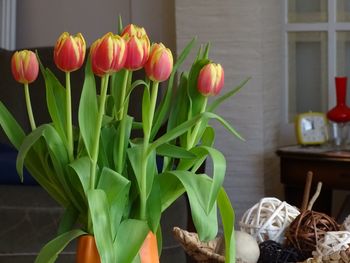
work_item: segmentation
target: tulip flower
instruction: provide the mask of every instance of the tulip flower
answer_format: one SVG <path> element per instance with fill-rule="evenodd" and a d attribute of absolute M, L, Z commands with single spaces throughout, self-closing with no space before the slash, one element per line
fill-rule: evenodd
<path fill-rule="evenodd" d="M 221 65 L 213 63 L 209 63 L 202 68 L 199 74 L 197 84 L 197 88 L 200 93 L 205 96 L 208 96 L 215 95 L 219 94 L 224 84 L 224 71 Z"/>
<path fill-rule="evenodd" d="M 127 50 L 127 58 L 124 67 L 129 70 L 134 71 L 142 68 L 148 59 L 150 50 L 150 42 L 145 30 L 145 29 L 132 24 L 129 24 L 123 31 L 121 35 L 126 42 Z"/>
<path fill-rule="evenodd" d="M 84 62 L 86 50 L 86 44 L 82 34 L 78 33 L 77 35 L 73 36 L 68 33 L 64 31 L 58 39 L 55 46 L 54 51 L 54 61 L 57 67 L 61 70 L 65 72 L 71 72 L 76 70 L 80 68 Z"/>
<path fill-rule="evenodd" d="M 32 109 L 28 84 L 36 80 L 38 75 L 39 69 L 38 61 L 36 55 L 31 51 L 27 50 L 23 50 L 18 52 L 18 51 L 13 54 L 11 61 L 11 67 L 12 73 L 16 81 L 20 83 L 24 84 L 25 96 L 27 111 L 30 123 L 32 129 L 33 131 L 36 127 Z"/>
<path fill-rule="evenodd" d="M 23 50 L 21 51 L 17 51 L 13 54 L 11 62 L 11 67 L 13 76 L 17 82 L 24 84 L 33 83 L 31 82 L 35 81 L 38 75 L 39 69 L 38 61 L 34 52 L 27 50 Z"/>
<path fill-rule="evenodd" d="M 124 39 L 119 36 L 109 32 L 99 39 L 94 42 L 91 47 L 90 51 L 92 67 L 93 72 L 98 76 L 102 76 L 106 74 L 110 74 L 118 71 L 124 67 L 125 62 L 127 53 L 126 52 L 126 47 Z"/>
<path fill-rule="evenodd" d="M 84 62 L 86 50 L 86 44 L 81 32 L 74 36 L 70 35 L 68 32 L 64 32 L 59 37 L 54 48 L 54 62 L 58 68 L 66 73 L 66 122 L 68 149 L 69 160 L 71 161 L 74 159 L 73 150 L 74 144 L 73 139 L 73 135 L 71 105 L 70 73 L 80 68 Z"/>
<path fill-rule="evenodd" d="M 170 75 L 172 71 L 173 65 L 173 57 L 171 51 L 167 48 L 161 43 L 160 44 L 154 43 L 151 48 L 151 50 L 149 58 L 145 65 L 145 70 L 148 77 L 153 81 L 162 82 L 160 81 L 165 81 Z"/>

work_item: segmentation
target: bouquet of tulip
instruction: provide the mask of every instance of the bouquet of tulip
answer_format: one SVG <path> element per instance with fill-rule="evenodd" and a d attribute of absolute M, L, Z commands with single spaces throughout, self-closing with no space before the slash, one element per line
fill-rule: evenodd
<path fill-rule="evenodd" d="M 70 74 L 81 67 L 85 61 L 86 44 L 81 33 L 74 36 L 64 33 L 59 38 L 54 49 L 54 61 L 58 68 L 65 72 L 66 82 L 62 85 L 52 72 L 39 62 L 40 53 L 36 56 L 32 51 L 24 50 L 14 53 L 12 60 L 12 71 L 15 79 L 24 85 L 27 109 L 32 131 L 27 135 L 4 105 L 0 102 L 0 124 L 14 146 L 18 149 L 17 170 L 22 179 L 24 165 L 38 182 L 65 210 L 59 226 L 57 237 L 44 246 L 37 258 L 38 263 L 54 262 L 58 255 L 70 241 L 79 237 L 77 252 L 77 262 L 86 262 L 96 258 L 96 262 L 110 263 L 119 262 L 159 262 L 158 250 L 161 251 L 161 239 L 160 220 L 162 214 L 178 197 L 187 192 L 194 224 L 201 240 L 212 240 L 218 232 L 217 207 L 220 211 L 224 231 L 226 248 L 226 262 L 235 262 L 234 235 L 234 213 L 228 197 L 222 186 L 226 168 L 225 157 L 214 146 L 215 130 L 208 124 L 210 119 L 216 119 L 234 135 L 241 138 L 230 124 L 213 112 L 219 105 L 239 90 L 247 81 L 208 104 L 208 96 L 219 95 L 224 83 L 223 67 L 208 60 L 209 45 L 199 51 L 190 71 L 181 73 L 177 82 L 176 73 L 194 45 L 193 39 L 182 52 L 173 66 L 172 52 L 162 44 L 151 44 L 144 29 L 131 24 L 118 30 L 120 35 L 109 33 L 94 42 L 91 46 L 85 69 L 85 78 L 80 98 L 77 128 L 72 123 Z M 48 111 L 51 117 L 51 122 L 37 127 L 33 116 L 28 85 L 37 78 L 39 67 L 45 80 Z M 130 95 L 137 86 L 143 88 L 142 109 L 142 120 L 138 121 L 128 114 Z M 212 159 L 213 167 L 212 176 L 197 173 L 199 168 L 208 156 Z M 145 79 L 132 80 L 133 71 L 145 69 Z M 158 98 L 159 83 L 168 80 L 167 88 L 162 98 Z M 100 78 L 101 89 L 98 96 L 94 76 Z M 143 137 L 131 138 L 134 130 L 142 130 Z M 87 247 L 98 248 L 87 255 Z M 161 127 L 167 128 L 163 134 L 159 132 Z"/>

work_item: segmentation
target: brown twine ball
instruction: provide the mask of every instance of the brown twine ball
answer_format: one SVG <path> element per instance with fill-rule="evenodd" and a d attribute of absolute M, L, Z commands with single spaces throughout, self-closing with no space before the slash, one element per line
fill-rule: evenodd
<path fill-rule="evenodd" d="M 288 246 L 292 246 L 301 251 L 305 254 L 311 256 L 312 251 L 314 251 L 316 247 L 318 240 L 323 237 L 326 232 L 331 231 L 339 231 L 339 226 L 334 219 L 327 215 L 323 213 L 317 212 L 310 210 L 306 210 L 301 213 L 289 226 L 285 233 L 286 238 L 286 242 Z"/>

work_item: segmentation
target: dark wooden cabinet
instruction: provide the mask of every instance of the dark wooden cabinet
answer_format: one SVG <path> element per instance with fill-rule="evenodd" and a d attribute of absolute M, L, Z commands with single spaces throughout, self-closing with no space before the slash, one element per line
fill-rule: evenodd
<path fill-rule="evenodd" d="M 314 210 L 330 214 L 332 206 L 332 190 L 337 189 L 346 190 L 350 190 L 350 151 L 339 151 L 326 146 L 311 147 L 295 146 L 289 146 L 278 149 L 277 153 L 280 158 L 281 177 L 281 181 L 284 185 L 285 189 L 285 197 L 286 201 L 298 207 L 300 207 L 302 200 L 304 187 L 308 170 L 309 171 L 313 172 L 313 186 L 310 195 L 312 196 L 319 181 L 323 183 L 321 194 L 314 206 Z"/>

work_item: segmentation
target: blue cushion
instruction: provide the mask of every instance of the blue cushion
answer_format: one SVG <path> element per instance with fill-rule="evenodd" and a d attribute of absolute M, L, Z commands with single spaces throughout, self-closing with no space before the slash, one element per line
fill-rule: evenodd
<path fill-rule="evenodd" d="M 5 144 L 0 144 L 0 184 L 11 184 L 9 185 L 21 184 L 21 182 L 16 170 L 16 166 L 17 150 L 10 146 Z M 37 183 L 29 173 L 25 170 L 24 171 L 24 177 L 23 184 L 26 185 L 37 185 Z"/>

